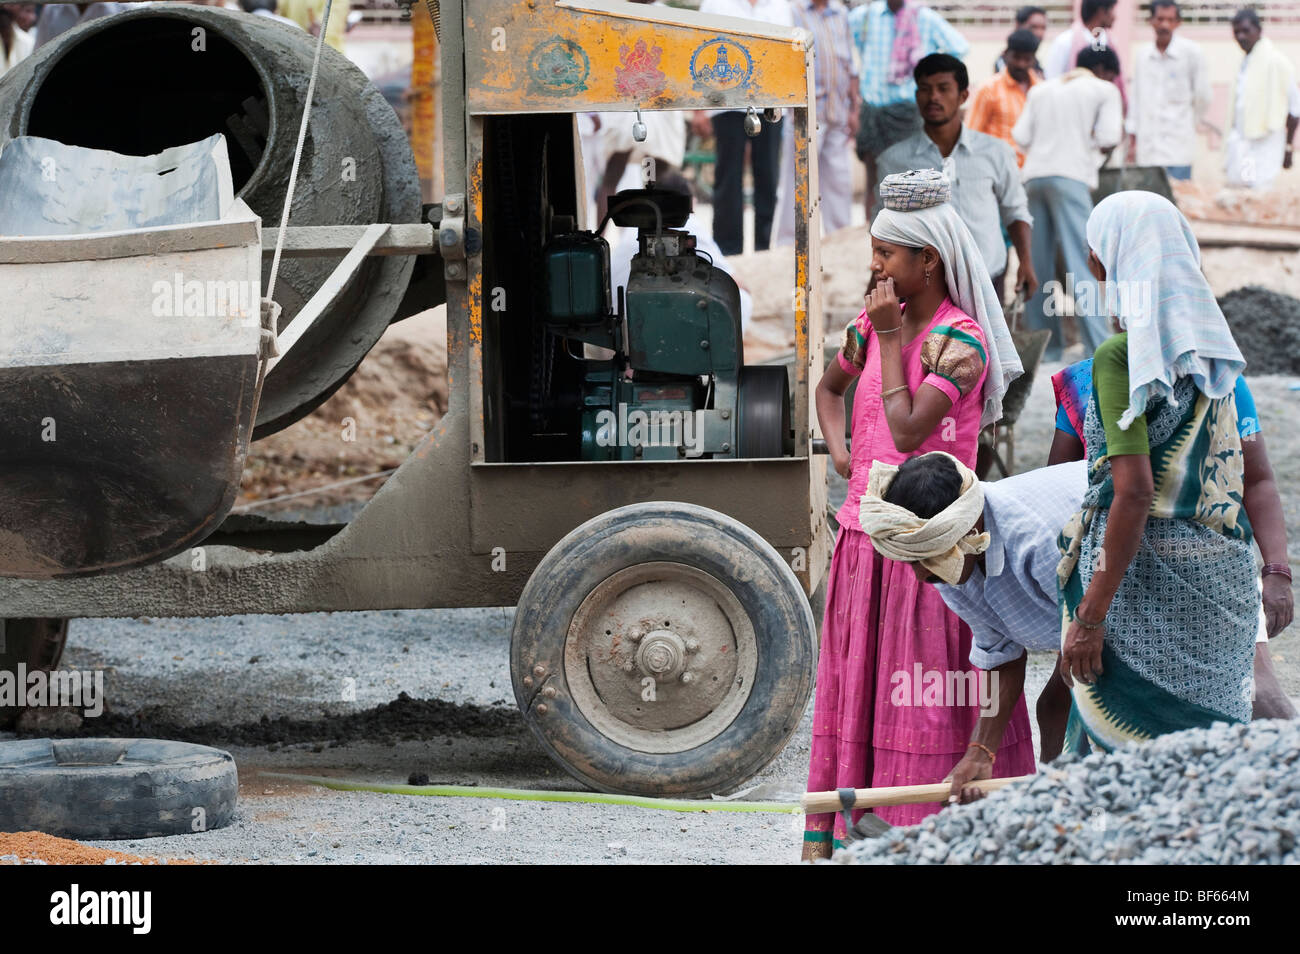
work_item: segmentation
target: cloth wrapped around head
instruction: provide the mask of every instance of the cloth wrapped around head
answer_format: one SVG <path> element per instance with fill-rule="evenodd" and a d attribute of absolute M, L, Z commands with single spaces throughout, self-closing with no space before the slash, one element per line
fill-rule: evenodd
<path fill-rule="evenodd" d="M 1008 330 L 1002 308 L 976 242 L 950 199 L 951 189 L 947 177 L 935 170 L 915 170 L 886 177 L 879 188 L 884 207 L 872 224 L 871 233 L 877 239 L 914 248 L 935 247 L 944 263 L 947 292 L 955 305 L 977 322 L 984 334 L 987 360 L 981 428 L 1002 418 L 1002 400 L 1009 384 L 1024 371 Z"/>
<path fill-rule="evenodd" d="M 1199 247 L 1188 221 L 1172 203 L 1157 194 L 1143 191 L 1123 191 L 1105 198 L 1093 209 L 1086 226 L 1088 244 L 1106 270 L 1106 306 L 1128 332 L 1130 404 L 1117 423 L 1125 431 L 1153 397 L 1171 398 L 1176 380 L 1191 375 L 1199 391 L 1214 400 L 1231 393 L 1246 362 L 1200 267 Z"/>
<path fill-rule="evenodd" d="M 962 479 L 960 494 L 955 501 L 929 519 L 922 518 L 905 508 L 883 500 L 900 468 L 877 460 L 872 463 L 866 494 L 860 498 L 859 521 L 862 529 L 870 537 L 873 548 L 887 558 L 902 562 L 919 562 L 947 583 L 955 584 L 962 575 L 966 555 L 983 553 L 991 542 L 987 532 L 975 532 L 975 528 L 983 513 L 983 493 L 981 484 L 974 472 L 953 456 L 941 451 L 934 451 L 921 457 L 937 455 L 947 458 L 954 464 Z"/>

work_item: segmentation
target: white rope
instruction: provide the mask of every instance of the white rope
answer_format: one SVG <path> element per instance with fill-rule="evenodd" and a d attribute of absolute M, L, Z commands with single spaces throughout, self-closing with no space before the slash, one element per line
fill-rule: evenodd
<path fill-rule="evenodd" d="M 337 488 L 389 476 L 396 472 L 396 468 L 387 470 L 328 484 L 306 490 L 264 499 L 252 501 L 232 508 L 232 512 L 245 512 L 255 508 L 282 501 L 301 497 L 314 495 Z"/>
<path fill-rule="evenodd" d="M 304 108 L 287 191 L 280 221 L 267 290 L 265 297 L 268 301 L 273 299 L 274 292 L 282 250 L 289 220 L 290 208 L 296 185 L 302 151 L 304 147 L 318 74 L 319 64 L 328 28 L 332 0 L 326 0 L 324 12 L 318 36 Z"/>

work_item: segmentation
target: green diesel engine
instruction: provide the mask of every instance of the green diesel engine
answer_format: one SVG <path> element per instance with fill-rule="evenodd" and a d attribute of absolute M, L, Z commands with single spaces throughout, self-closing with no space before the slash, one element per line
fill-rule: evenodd
<path fill-rule="evenodd" d="M 613 307 L 610 292 L 610 252 L 608 243 L 595 232 L 570 232 L 553 237 L 544 251 L 546 325 L 552 333 L 568 341 L 585 343 L 580 403 L 582 460 L 675 460 L 681 458 L 767 458 L 792 454 L 789 388 L 785 366 L 744 365 L 739 291 L 733 279 L 696 248 L 695 236 L 683 229 L 691 212 L 691 197 L 676 191 L 650 189 L 622 191 L 611 198 L 609 216 L 617 226 L 638 229 L 638 250 L 631 261 L 625 296 Z"/>

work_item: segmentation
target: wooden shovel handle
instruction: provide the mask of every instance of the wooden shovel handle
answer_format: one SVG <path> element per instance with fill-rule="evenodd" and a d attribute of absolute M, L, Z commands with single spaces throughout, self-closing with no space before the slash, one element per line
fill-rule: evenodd
<path fill-rule="evenodd" d="M 932 784 L 859 789 L 855 790 L 856 799 L 853 808 L 860 809 L 911 804 L 943 802 L 948 799 L 951 789 L 950 783 L 941 782 Z M 801 799 L 801 806 L 805 814 L 816 814 L 841 811 L 842 806 L 839 793 L 835 791 L 806 793 Z M 1008 785 L 1028 780 L 1035 776 L 1025 776 L 997 778 L 968 782 L 963 789 L 977 787 L 986 792 L 990 792 Z"/>

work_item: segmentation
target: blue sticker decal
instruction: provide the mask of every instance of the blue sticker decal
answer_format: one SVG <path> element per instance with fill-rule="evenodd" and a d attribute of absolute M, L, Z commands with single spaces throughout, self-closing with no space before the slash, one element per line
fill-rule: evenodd
<path fill-rule="evenodd" d="M 696 87 L 717 91 L 727 91 L 743 87 L 748 83 L 753 71 L 753 59 L 746 47 L 733 39 L 717 37 L 700 45 L 691 57 L 690 70 Z"/>
<path fill-rule="evenodd" d="M 571 95 L 587 89 L 586 82 L 590 72 L 590 60 L 584 49 L 575 41 L 557 35 L 538 44 L 533 50 L 529 58 L 528 68 L 532 81 L 530 85 L 532 91 L 545 95 L 550 94 Z"/>

